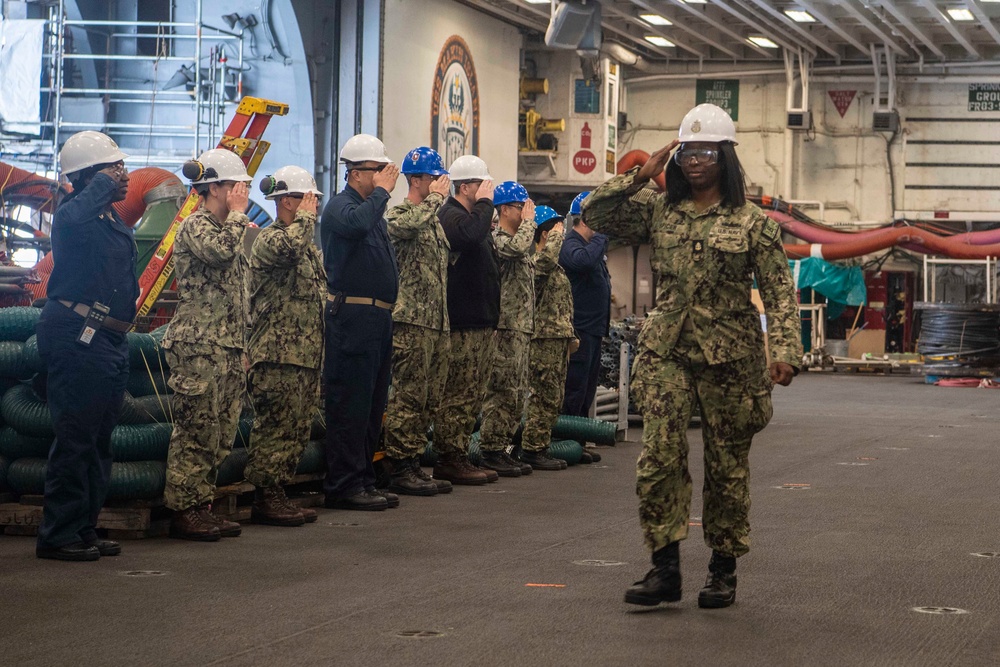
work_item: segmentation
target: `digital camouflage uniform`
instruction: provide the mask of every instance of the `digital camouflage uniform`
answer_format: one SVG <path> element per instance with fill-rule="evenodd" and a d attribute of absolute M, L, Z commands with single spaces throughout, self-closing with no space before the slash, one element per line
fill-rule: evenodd
<path fill-rule="evenodd" d="M 245 475 L 248 481 L 259 488 L 285 484 L 291 480 L 308 441 L 313 418 L 319 411 L 319 393 L 324 334 L 323 308 L 326 302 L 326 275 L 318 249 L 313 242 L 317 215 L 304 211 L 297 211 L 292 226 L 278 221 L 261 231 L 252 245 L 249 275 L 251 331 L 247 352 L 250 365 L 250 386 L 255 415 Z"/>
<path fill-rule="evenodd" d="M 163 342 L 171 372 L 169 384 L 174 393 L 173 404 L 174 421 L 167 462 L 165 504 L 171 510 L 183 510 L 210 502 L 213 497 L 219 465 L 231 451 L 237 429 L 246 383 L 243 361 L 247 316 L 242 255 L 243 236 L 249 219 L 240 211 L 231 211 L 225 222 L 220 222 L 206 208 L 200 208 L 180 223 L 173 252 L 178 290 L 178 305 Z"/>
<path fill-rule="evenodd" d="M 575 338 L 573 323 L 574 306 L 571 285 L 564 269 L 559 265 L 558 260 L 564 237 L 564 232 L 551 231 L 542 251 L 535 256 L 535 289 L 534 334 L 530 344 L 527 413 L 521 448 L 526 451 L 544 451 L 551 440 L 551 430 L 558 418 L 563 401 L 568 363 L 569 345 Z"/>
<path fill-rule="evenodd" d="M 385 213 L 389 235 L 395 249 L 400 276 L 399 292 L 393 312 L 393 350 L 392 393 L 388 403 L 385 429 L 386 453 L 393 459 L 408 459 L 421 455 L 427 443 L 427 429 L 435 420 L 448 374 L 450 340 L 447 301 L 447 280 L 450 246 L 437 217 L 438 210 L 446 200 L 441 194 L 431 193 L 421 204 L 405 200 Z"/>
<path fill-rule="evenodd" d="M 583 206 L 589 226 L 628 244 L 651 244 L 651 266 L 658 278 L 655 309 L 649 313 L 639 338 L 639 350 L 633 366 L 632 393 L 644 415 L 643 450 L 638 462 L 637 491 L 640 498 L 640 518 L 647 546 L 654 551 L 687 536 L 692 486 L 687 464 L 688 444 L 685 435 L 694 400 L 700 404 L 705 456 L 702 521 L 707 546 L 726 556 L 741 556 L 749 551 L 749 479 L 748 456 L 753 435 L 765 427 L 772 415 L 771 388 L 759 315 L 749 296 L 755 276 L 768 318 L 768 334 L 772 360 L 798 367 L 802 354 L 796 298 L 778 226 L 750 202 L 737 209 L 718 204 L 698 213 L 690 200 L 668 207 L 665 197 L 634 182 L 636 169 L 607 181 L 590 195 Z"/>
<path fill-rule="evenodd" d="M 511 444 L 511 438 L 521 421 L 527 384 L 527 372 L 530 340 L 534 330 L 534 260 L 531 254 L 536 226 L 533 219 L 522 220 L 516 232 L 513 236 L 500 226 L 493 232 L 499 263 L 501 290 L 500 317 L 493 355 L 493 362 L 483 406 L 483 422 L 480 430 L 482 451 L 499 451 L 507 449 Z"/>

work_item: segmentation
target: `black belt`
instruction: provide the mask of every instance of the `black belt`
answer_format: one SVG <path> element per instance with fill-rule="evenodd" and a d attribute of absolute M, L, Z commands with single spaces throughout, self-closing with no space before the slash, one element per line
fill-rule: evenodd
<path fill-rule="evenodd" d="M 120 320 L 110 317 L 105 317 L 102 326 L 117 332 L 126 333 L 132 329 L 133 323 Z M 90 313 L 92 306 L 82 303 L 65 300 L 56 300 L 62 305 L 72 310 L 77 314 L 85 318 L 87 318 Z"/>

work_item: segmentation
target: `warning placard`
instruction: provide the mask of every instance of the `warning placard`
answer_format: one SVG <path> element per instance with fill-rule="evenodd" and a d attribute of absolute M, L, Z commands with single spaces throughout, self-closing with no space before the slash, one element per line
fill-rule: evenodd
<path fill-rule="evenodd" d="M 846 112 L 850 106 L 857 93 L 857 90 L 830 90 L 828 93 L 841 118 L 845 116 Z"/>
<path fill-rule="evenodd" d="M 696 88 L 696 104 L 711 103 L 724 109 L 731 117 L 734 122 L 738 120 L 739 94 L 739 79 L 702 79 L 697 81 Z"/>

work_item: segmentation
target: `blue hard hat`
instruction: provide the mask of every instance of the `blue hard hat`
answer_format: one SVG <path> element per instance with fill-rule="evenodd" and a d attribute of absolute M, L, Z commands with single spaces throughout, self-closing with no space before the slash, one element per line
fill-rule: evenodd
<path fill-rule="evenodd" d="M 579 215 L 582 213 L 581 208 L 582 203 L 585 198 L 590 194 L 590 191 L 585 191 L 576 196 L 573 200 L 569 212 L 570 215 Z"/>
<path fill-rule="evenodd" d="M 536 224 L 540 226 L 549 221 L 553 220 L 557 221 L 563 219 L 563 216 L 549 206 L 542 205 L 535 208 L 535 217 L 534 217 Z"/>
<path fill-rule="evenodd" d="M 520 184 L 515 181 L 505 181 L 495 187 L 493 198 L 494 206 L 519 202 L 525 202 L 529 199 L 529 195 L 526 189 Z"/>
<path fill-rule="evenodd" d="M 402 162 L 401 171 L 404 174 L 428 174 L 434 176 L 446 175 L 448 172 L 444 167 L 443 160 L 440 154 L 434 149 L 427 147 L 419 147 L 408 152 Z"/>

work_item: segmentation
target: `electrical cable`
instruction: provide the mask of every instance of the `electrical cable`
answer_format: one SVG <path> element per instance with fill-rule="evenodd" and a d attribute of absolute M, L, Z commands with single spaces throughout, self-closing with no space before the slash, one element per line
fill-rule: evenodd
<path fill-rule="evenodd" d="M 980 371 L 1000 368 L 1000 306 L 980 304 L 939 304 L 921 303 L 914 306 L 921 314 L 921 328 L 916 351 L 925 357 L 925 367 L 929 374 L 938 375 L 960 376 L 978 375 Z"/>

